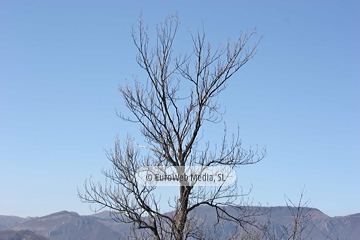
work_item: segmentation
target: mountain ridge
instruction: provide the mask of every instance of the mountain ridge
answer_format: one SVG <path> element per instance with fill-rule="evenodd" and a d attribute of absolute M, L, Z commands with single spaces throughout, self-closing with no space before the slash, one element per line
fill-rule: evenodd
<path fill-rule="evenodd" d="M 91 240 L 103 239 L 112 240 L 117 240 L 121 237 L 124 237 L 130 233 L 131 225 L 123 223 L 118 223 L 113 220 L 110 215 L 110 211 L 104 211 L 88 215 L 80 215 L 74 212 L 64 210 L 41 217 L 27 218 L 23 218 L 15 216 L 10 216 L 0 215 L 0 230 L 8 230 L 19 231 L 27 229 L 35 233 L 43 236 L 50 240 L 64 240 L 68 239 Z M 305 212 L 308 212 L 314 217 L 310 220 L 313 227 L 312 235 L 314 239 L 324 239 L 333 240 L 338 239 L 357 240 L 360 235 L 360 213 L 351 214 L 346 216 L 342 216 L 330 217 L 317 208 L 305 208 Z M 292 220 L 291 210 L 296 210 L 296 208 L 290 208 L 282 206 L 276 206 L 274 207 L 261 207 L 260 210 L 264 213 L 271 209 L 271 219 L 274 223 L 275 228 L 288 223 Z M 207 207 L 199 207 L 194 213 L 203 219 L 206 214 L 206 222 L 210 227 L 215 221 L 215 215 L 211 208 Z M 260 221 L 266 221 L 266 215 L 255 218 Z M 230 223 L 226 227 L 235 228 Z"/>

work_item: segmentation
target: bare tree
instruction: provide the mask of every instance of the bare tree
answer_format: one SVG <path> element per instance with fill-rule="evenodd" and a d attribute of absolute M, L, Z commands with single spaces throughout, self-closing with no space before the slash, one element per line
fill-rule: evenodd
<path fill-rule="evenodd" d="M 308 239 L 314 227 L 315 226 L 310 224 L 312 217 L 309 206 L 309 200 L 305 201 L 304 202 L 303 198 L 306 193 L 304 188 L 301 193 L 299 200 L 297 204 L 292 201 L 285 195 L 287 206 L 293 218 L 293 223 L 289 226 L 283 226 L 283 232 L 288 236 L 287 240 L 301 240 Z"/>
<path fill-rule="evenodd" d="M 108 158 L 112 163 L 113 169 L 102 172 L 110 183 L 104 185 L 90 181 L 85 182 L 85 193 L 78 193 L 83 202 L 99 204 L 103 208 L 109 208 L 114 219 L 121 222 L 134 224 L 143 238 L 164 239 L 185 239 L 189 238 L 202 239 L 202 223 L 193 213 L 196 208 L 206 205 L 212 207 L 216 212 L 217 219 L 235 222 L 243 229 L 248 225 L 254 225 L 255 221 L 252 217 L 259 213 L 258 208 L 249 206 L 243 199 L 249 192 L 244 193 L 238 189 L 237 182 L 227 186 L 205 187 L 191 185 L 187 186 L 179 186 L 179 193 L 167 202 L 174 210 L 166 215 L 161 209 L 159 197 L 155 192 L 156 186 L 141 185 L 136 178 L 137 169 L 147 166 L 170 166 L 174 167 L 191 166 L 228 166 L 232 168 L 259 162 L 266 156 L 266 150 L 243 150 L 238 131 L 228 139 L 226 126 L 219 145 L 202 142 L 203 136 L 202 128 L 206 122 L 221 123 L 223 114 L 218 103 L 218 96 L 226 87 L 229 79 L 256 54 L 259 40 L 249 47 L 249 42 L 255 31 L 242 34 L 232 43 L 229 39 L 226 46 L 213 50 L 210 44 L 206 42 L 204 29 L 191 35 L 193 51 L 189 54 L 174 56 L 173 46 L 179 23 L 177 15 L 166 17 L 165 23 L 157 25 L 157 34 L 155 47 L 151 48 L 148 30 L 141 17 L 136 31 L 133 27 L 132 38 L 138 52 L 137 63 L 146 72 L 147 80 L 134 79 L 134 86 L 120 86 L 119 90 L 131 115 L 118 114 L 120 119 L 140 125 L 145 142 L 142 147 L 129 136 L 122 145 L 117 138 L 114 148 L 107 153 Z M 231 208 L 237 211 L 227 211 Z"/>
<path fill-rule="evenodd" d="M 286 205 L 292 217 L 290 221 L 286 224 L 282 224 L 277 230 L 271 222 L 271 214 L 270 212 L 268 224 L 262 231 L 263 237 L 259 239 L 278 240 L 299 240 L 312 239 L 311 236 L 312 231 L 314 228 L 314 224 L 310 222 L 312 218 L 311 209 L 309 206 L 309 200 L 304 201 L 304 195 L 306 194 L 304 186 L 301 192 L 299 199 L 297 203 L 292 201 L 289 197 L 285 196 Z"/>

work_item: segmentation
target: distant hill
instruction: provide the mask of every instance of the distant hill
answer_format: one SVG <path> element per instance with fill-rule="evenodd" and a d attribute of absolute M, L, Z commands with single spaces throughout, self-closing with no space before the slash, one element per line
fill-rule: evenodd
<path fill-rule="evenodd" d="M 13 216 L 0 216 L 0 226 L 6 229 L 10 229 L 18 231 L 28 229 L 45 237 L 50 240 L 96 240 L 102 239 L 111 240 L 117 240 L 122 237 L 126 237 L 130 232 L 131 224 L 118 223 L 111 219 L 110 212 L 106 211 L 87 216 L 81 216 L 74 212 L 64 211 L 37 218 L 21 218 Z M 360 232 L 360 213 L 341 217 L 330 217 L 319 210 L 314 208 L 305 209 L 313 216 L 306 231 L 311 231 L 310 239 L 323 240 L 321 239 L 334 240 L 359 240 Z M 275 231 L 280 231 L 283 225 L 289 225 L 292 221 L 292 216 L 288 207 L 272 207 L 270 220 Z M 198 217 L 204 219 L 205 223 L 204 227 L 210 229 L 216 221 L 216 213 L 209 207 L 198 207 L 195 212 Z M 232 223 L 224 223 L 221 235 L 225 240 L 228 235 L 232 233 L 236 225 Z M 269 220 L 267 215 L 257 216 L 256 220 L 261 221 L 265 221 Z M 259 210 L 264 213 L 269 212 L 270 208 L 263 207 Z M 0 240 L 6 240 L 1 237 Z"/>
<path fill-rule="evenodd" d="M 115 231 L 91 217 L 81 216 L 74 212 L 63 211 L 57 213 L 23 222 L 12 228 L 14 230 L 29 229 L 34 232 L 42 235 L 46 237 L 51 240 L 65 240 L 69 239 L 84 240 L 97 240 L 101 239 L 112 240 L 118 240 L 120 235 L 121 234 Z"/>
<path fill-rule="evenodd" d="M 0 214 L 0 230 L 3 230 L 12 228 L 12 227 L 17 225 L 28 220 L 28 219 L 15 216 L 1 216 Z"/>
<path fill-rule="evenodd" d="M 0 231 L 0 240 L 46 240 L 48 239 L 43 236 L 39 235 L 29 230 L 22 230 L 18 231 L 10 230 L 4 230 Z"/>

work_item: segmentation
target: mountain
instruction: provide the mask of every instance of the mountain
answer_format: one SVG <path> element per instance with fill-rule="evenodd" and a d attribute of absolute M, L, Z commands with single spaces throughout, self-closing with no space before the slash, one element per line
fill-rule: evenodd
<path fill-rule="evenodd" d="M 10 230 L 4 230 L 0 231 L 0 240 L 46 240 L 48 239 L 43 236 L 39 235 L 29 230 L 22 230 L 18 231 Z"/>
<path fill-rule="evenodd" d="M 311 233 L 308 239 L 326 240 L 360 240 L 360 213 L 341 217 L 330 217 L 319 210 L 315 208 L 304 208 L 304 212 L 312 216 L 307 228 L 305 229 L 304 234 Z M 257 221 L 262 222 L 271 221 L 271 225 L 277 234 L 277 236 L 280 236 L 284 225 L 290 227 L 293 221 L 293 217 L 290 211 L 296 211 L 296 208 L 292 207 L 288 208 L 283 206 L 280 207 L 261 207 L 260 211 L 263 215 L 255 217 Z M 88 216 L 94 218 L 116 231 L 120 232 L 123 235 L 130 233 L 130 227 L 128 224 L 120 223 L 116 223 L 111 217 L 109 211 L 99 213 Z M 216 222 L 216 212 L 209 207 L 198 207 L 194 214 L 204 220 L 204 227 L 212 231 L 214 231 L 213 227 Z M 220 222 L 222 225 L 222 232 L 221 236 L 225 239 L 230 238 L 236 230 L 236 224 L 227 222 Z M 269 215 L 270 210 L 271 210 L 271 214 Z"/>
<path fill-rule="evenodd" d="M 10 234 L 18 233 L 22 230 L 28 229 L 45 237 L 50 240 L 94 240 L 102 239 L 111 240 L 117 240 L 122 237 L 126 237 L 130 232 L 131 228 L 131 224 L 119 223 L 115 222 L 110 216 L 110 212 L 106 211 L 86 216 L 81 216 L 74 212 L 63 211 L 46 216 L 37 218 L 23 218 L 12 216 L 0 216 L 0 226 L 4 229 L 15 230 L 6 232 L 6 234 Z M 360 232 L 360 213 L 346 216 L 336 217 L 330 217 L 319 210 L 314 208 L 306 208 L 303 210 L 312 216 L 307 229 L 305 229 L 305 233 L 311 231 L 310 239 L 345 240 L 359 240 Z M 254 218 L 258 221 L 263 222 L 270 221 L 275 234 L 279 235 L 284 226 L 290 227 L 293 220 L 291 212 L 296 210 L 295 208 L 281 207 L 262 207 L 258 210 L 264 214 Z M 221 233 L 221 239 L 226 239 L 236 231 L 236 224 L 229 222 L 220 222 L 221 229 L 214 230 L 214 225 L 216 221 L 216 213 L 209 207 L 198 207 L 194 213 L 195 215 L 204 221 L 204 228 L 213 231 L 215 235 Z M 1 237 L 0 240 L 6 240 Z"/>
<path fill-rule="evenodd" d="M 318 227 L 320 231 L 327 233 L 329 239 L 341 239 L 353 240 L 360 239 L 360 214 L 355 214 L 346 216 L 339 217 L 327 218 L 322 218 L 314 219 L 313 221 L 314 225 Z"/>
<path fill-rule="evenodd" d="M 109 211 L 105 211 L 91 215 L 87 216 L 94 219 L 107 226 L 113 230 L 119 233 L 124 236 L 130 233 L 130 226 L 129 224 L 117 222 L 112 219 Z"/>
<path fill-rule="evenodd" d="M 19 224 L 11 229 L 16 230 L 28 229 L 38 234 L 40 234 L 46 237 L 50 240 L 65 240 L 69 239 L 88 240 L 97 240 L 101 239 L 114 240 L 119 240 L 120 233 L 114 231 L 110 228 L 106 226 L 98 221 L 90 217 L 82 216 L 74 212 L 63 211 L 42 217 L 33 219 Z"/>
<path fill-rule="evenodd" d="M 28 219 L 15 216 L 1 216 L 0 214 L 0 230 L 4 230 L 7 229 L 12 228 L 12 227 L 17 225 L 28 220 Z"/>

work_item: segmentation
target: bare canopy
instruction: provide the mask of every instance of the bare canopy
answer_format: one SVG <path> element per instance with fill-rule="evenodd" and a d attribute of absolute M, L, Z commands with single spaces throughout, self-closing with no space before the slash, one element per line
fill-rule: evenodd
<path fill-rule="evenodd" d="M 177 15 L 166 17 L 165 23 L 157 25 L 156 45 L 151 47 L 147 28 L 140 17 L 138 28 L 132 30 L 132 38 L 138 53 L 136 60 L 138 64 L 146 73 L 147 80 L 134 78 L 134 85 L 119 86 L 119 90 L 131 115 L 117 114 L 121 119 L 138 124 L 145 142 L 142 147 L 129 136 L 121 143 L 117 138 L 114 148 L 106 153 L 108 158 L 112 163 L 113 169 L 102 172 L 108 181 L 105 185 L 89 181 L 85 182 L 85 193 L 79 193 L 80 198 L 87 203 L 98 203 L 101 207 L 110 209 L 113 218 L 120 222 L 133 223 L 134 229 L 143 229 L 134 232 L 137 238 L 170 239 L 203 238 L 202 223 L 197 218 L 194 210 L 200 206 L 210 206 L 216 211 L 218 220 L 225 220 L 234 222 L 245 229 L 246 225 L 255 223 L 251 217 L 259 213 L 257 208 L 248 206 L 243 197 L 245 194 L 238 190 L 237 181 L 228 186 L 205 187 L 193 186 L 179 186 L 177 195 L 167 201 L 173 212 L 165 214 L 161 208 L 155 186 L 146 186 L 139 184 L 135 176 L 137 170 L 144 166 L 228 166 L 232 168 L 244 165 L 257 163 L 265 157 L 267 151 L 243 150 L 238 131 L 229 138 L 226 127 L 218 145 L 213 145 L 208 142 L 201 144 L 204 122 L 219 123 L 223 119 L 218 102 L 218 96 L 226 87 L 229 79 L 256 54 L 259 40 L 249 47 L 249 42 L 255 33 L 254 30 L 241 35 L 232 43 L 229 39 L 226 46 L 213 49 L 207 41 L 204 29 L 191 35 L 192 53 L 174 56 L 173 46 L 179 23 Z"/>

